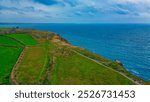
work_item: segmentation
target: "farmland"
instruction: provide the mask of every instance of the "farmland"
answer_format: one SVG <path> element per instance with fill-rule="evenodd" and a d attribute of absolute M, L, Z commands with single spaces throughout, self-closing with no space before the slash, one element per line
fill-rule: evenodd
<path fill-rule="evenodd" d="M 79 85 L 77 84 L 88 85 L 105 84 L 133 84 L 132 82 L 119 74 L 115 72 L 114 72 L 107 68 L 92 61 L 82 56 L 77 53 L 73 52 L 73 51 L 66 48 L 60 48 L 56 56 L 54 68 L 52 73 L 51 84 L 74 84 Z M 111 78 L 111 82 L 110 80 Z M 61 52 L 62 51 L 64 52 Z"/>
<path fill-rule="evenodd" d="M 10 46 L 21 46 L 23 45 L 19 42 L 18 41 L 6 36 L 0 36 L 0 45 L 3 45 L 7 46 L 5 45 Z"/>
<path fill-rule="evenodd" d="M 29 45 L 27 46 L 32 45 L 36 45 L 37 41 L 36 43 L 36 40 L 33 39 L 32 36 L 25 34 L 8 34 L 10 35 L 6 35 L 8 36 L 15 39 L 25 45 Z"/>
<path fill-rule="evenodd" d="M 46 64 L 48 63 L 47 60 L 48 59 L 47 44 L 45 44 L 49 42 L 43 41 L 39 41 L 39 45 L 30 47 L 26 47 L 24 50 L 24 55 L 22 61 L 19 66 L 16 74 L 16 79 L 19 84 L 41 84 L 42 81 L 39 79 L 42 79 L 44 76 L 43 72 L 44 74 L 46 70 Z"/>
<path fill-rule="evenodd" d="M 102 57 L 87 50 L 82 48 L 76 47 L 70 44 L 64 39 L 58 35 L 50 32 L 39 31 L 23 29 L 17 29 L 15 34 L 7 34 L 0 37 L 0 84 L 4 84 L 39 85 L 77 85 L 124 85 L 145 84 L 149 84 L 149 83 L 133 75 L 126 71 L 122 65 L 114 61 L 109 60 Z"/>
<path fill-rule="evenodd" d="M 0 84 L 10 84 L 10 80 L 9 80 L 12 69 L 18 58 L 22 50 L 22 48 L 14 48 L 4 47 L 0 46 Z"/>
<path fill-rule="evenodd" d="M 14 37 L 12 37 L 8 35 L 1 35 L 0 38 L 0 84 L 11 84 L 10 76 L 13 68 L 16 63 L 16 62 L 20 55 L 24 47 L 24 44 L 30 45 L 35 44 L 37 43 L 33 40 L 32 42 L 31 36 L 22 34 L 19 35 L 20 38 L 23 37 L 23 41 L 21 43 L 18 39 L 17 41 L 18 35 L 17 33 L 15 37 L 12 33 L 12 35 Z M 29 38 L 29 42 L 28 40 Z"/>

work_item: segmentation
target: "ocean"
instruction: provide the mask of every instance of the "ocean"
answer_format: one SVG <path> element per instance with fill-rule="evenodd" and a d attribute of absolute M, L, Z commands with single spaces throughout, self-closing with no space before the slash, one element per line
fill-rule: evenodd
<path fill-rule="evenodd" d="M 79 46 L 87 49 L 102 56 L 111 60 L 120 60 L 123 64 L 126 69 L 135 75 L 150 81 L 150 24 L 53 24 L 49 23 L 23 24 L 11 23 L 13 24 L 2 23 L 1 25 L 0 23 L 0 28 L 8 28 L 17 27 L 17 26 L 21 28 L 30 28 L 34 29 L 50 31 L 55 32 L 63 37 L 67 40 L 72 44 L 76 46 Z"/>

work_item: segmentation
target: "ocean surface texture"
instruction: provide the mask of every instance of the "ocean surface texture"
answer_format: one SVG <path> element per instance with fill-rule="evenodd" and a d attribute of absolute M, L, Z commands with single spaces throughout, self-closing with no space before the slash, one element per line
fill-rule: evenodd
<path fill-rule="evenodd" d="M 41 30 L 45 30 L 55 32 L 59 34 L 66 39 L 71 43 L 74 45 L 82 47 L 87 49 L 93 52 L 112 60 L 116 60 L 116 59 L 121 61 L 127 70 L 136 75 L 144 79 L 149 80 L 150 80 L 150 25 L 148 24 L 0 24 L 0 28 L 10 28 L 18 26 L 18 27 L 23 28 L 31 28 Z"/>

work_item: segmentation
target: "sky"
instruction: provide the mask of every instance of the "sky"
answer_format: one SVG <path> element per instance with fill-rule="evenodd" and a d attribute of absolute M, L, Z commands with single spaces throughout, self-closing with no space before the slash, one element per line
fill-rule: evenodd
<path fill-rule="evenodd" d="M 150 23 L 150 0 L 0 0 L 0 22 L 15 23 Z"/>

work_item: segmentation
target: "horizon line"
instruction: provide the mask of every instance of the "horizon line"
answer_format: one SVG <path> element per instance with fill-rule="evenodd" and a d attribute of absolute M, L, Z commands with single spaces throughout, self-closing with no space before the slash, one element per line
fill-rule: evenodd
<path fill-rule="evenodd" d="M 150 23 L 108 23 L 110 22 L 104 23 L 73 23 L 75 22 L 70 23 L 66 23 L 62 22 L 64 23 L 60 22 L 53 23 L 47 22 L 0 22 L 0 24 L 150 24 Z"/>

